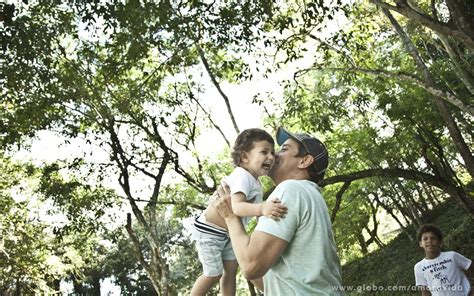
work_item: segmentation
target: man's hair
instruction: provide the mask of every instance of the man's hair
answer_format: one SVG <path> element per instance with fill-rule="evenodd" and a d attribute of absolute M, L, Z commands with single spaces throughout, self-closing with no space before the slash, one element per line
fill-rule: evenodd
<path fill-rule="evenodd" d="M 432 232 L 441 242 L 443 237 L 441 230 L 439 228 L 432 224 L 425 224 L 420 226 L 417 232 L 417 237 L 418 241 L 421 241 L 422 235 L 425 233 Z"/>
<path fill-rule="evenodd" d="M 248 152 L 254 147 L 254 143 L 260 141 L 267 141 L 273 145 L 275 144 L 274 140 L 271 135 L 267 132 L 261 129 L 257 128 L 250 128 L 252 129 L 247 129 L 241 132 L 238 136 L 234 144 L 231 154 L 232 159 L 235 166 L 240 166 L 241 162 L 241 154 L 244 152 Z"/>

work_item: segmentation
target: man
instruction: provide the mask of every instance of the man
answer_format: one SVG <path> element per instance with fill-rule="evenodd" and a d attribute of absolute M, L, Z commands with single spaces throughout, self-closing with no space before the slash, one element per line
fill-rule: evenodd
<path fill-rule="evenodd" d="M 237 260 L 245 277 L 251 280 L 267 295 L 341 295 L 339 291 L 341 284 L 340 265 L 327 208 L 317 184 L 323 179 L 328 163 L 328 155 L 325 146 L 317 139 L 305 133 L 293 134 L 279 127 L 277 134 L 277 142 L 282 148 L 276 155 L 275 163 L 268 175 L 272 178 L 277 186 L 269 198 L 279 198 L 288 209 L 287 215 L 278 221 L 261 217 L 252 235 L 247 235 L 239 219 L 232 211 L 228 189 L 220 187 L 219 195 L 223 197 L 216 200 L 214 205 L 226 223 Z M 263 287 L 260 279 L 263 275 Z"/>

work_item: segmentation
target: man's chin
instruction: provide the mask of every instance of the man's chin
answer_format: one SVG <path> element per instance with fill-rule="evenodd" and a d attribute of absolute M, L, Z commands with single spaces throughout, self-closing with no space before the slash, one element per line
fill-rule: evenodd
<path fill-rule="evenodd" d="M 273 180 L 275 180 L 276 172 L 276 170 L 274 169 L 270 169 L 268 172 L 267 176 L 271 178 Z"/>
<path fill-rule="evenodd" d="M 267 176 L 273 179 L 273 172 L 270 170 L 267 174 Z"/>

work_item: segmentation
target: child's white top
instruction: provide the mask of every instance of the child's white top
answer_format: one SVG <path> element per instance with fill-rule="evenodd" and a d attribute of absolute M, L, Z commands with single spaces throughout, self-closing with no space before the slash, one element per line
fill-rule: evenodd
<path fill-rule="evenodd" d="M 253 176 L 250 172 L 241 167 L 236 167 L 233 172 L 224 179 L 224 181 L 229 187 L 230 185 L 231 194 L 242 192 L 246 197 L 246 201 L 250 203 L 261 203 L 263 200 L 263 189 L 261 184 L 259 180 Z M 253 216 L 249 216 L 247 217 L 241 217 L 242 222 L 245 227 Z"/>

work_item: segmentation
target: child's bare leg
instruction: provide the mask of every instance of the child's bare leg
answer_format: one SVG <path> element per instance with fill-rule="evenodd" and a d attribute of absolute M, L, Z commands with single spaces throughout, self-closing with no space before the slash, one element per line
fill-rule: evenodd
<path fill-rule="evenodd" d="M 236 274 L 238 265 L 237 260 L 225 260 L 223 261 L 224 271 L 222 278 L 221 276 L 220 282 L 221 294 L 224 296 L 234 296 L 236 292 Z"/>
<path fill-rule="evenodd" d="M 219 282 L 219 280 L 221 277 L 221 275 L 212 277 L 211 276 L 207 276 L 201 275 L 196 281 L 191 291 L 191 295 L 194 296 L 205 296 L 208 291 L 211 290 L 214 285 Z"/>

